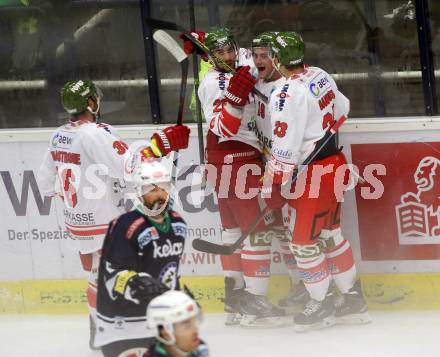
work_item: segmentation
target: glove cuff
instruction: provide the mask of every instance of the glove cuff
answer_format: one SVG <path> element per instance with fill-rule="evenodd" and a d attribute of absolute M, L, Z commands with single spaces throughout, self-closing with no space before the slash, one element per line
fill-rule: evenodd
<path fill-rule="evenodd" d="M 238 97 L 227 90 L 225 92 L 225 97 L 229 103 L 230 103 L 237 106 L 244 106 L 246 103 L 246 99 Z"/>
<path fill-rule="evenodd" d="M 127 285 L 128 282 L 132 277 L 137 275 L 137 273 L 138 272 L 125 270 L 125 271 L 118 273 L 114 287 L 114 291 L 119 294 L 124 295 Z"/>

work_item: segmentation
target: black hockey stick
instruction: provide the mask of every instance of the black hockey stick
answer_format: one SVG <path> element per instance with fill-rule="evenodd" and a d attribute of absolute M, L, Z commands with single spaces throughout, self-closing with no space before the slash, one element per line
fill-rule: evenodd
<path fill-rule="evenodd" d="M 187 81 L 188 71 L 188 58 L 186 54 L 176 41 L 172 38 L 169 34 L 162 30 L 158 30 L 153 34 L 153 38 L 166 49 L 170 52 L 181 65 L 181 79 L 179 99 L 179 104 L 177 118 L 177 125 L 182 125 L 183 117 L 184 106 L 186 94 Z M 175 184 L 176 178 L 176 173 L 178 162 L 178 156 L 179 154 L 177 150 L 174 155 L 172 171 L 171 172 L 171 179 L 173 184 Z"/>
<path fill-rule="evenodd" d="M 182 27 L 172 22 L 165 21 L 151 18 L 146 18 L 146 20 L 150 26 L 155 28 L 171 30 L 180 32 L 189 40 L 200 50 L 207 54 L 216 61 L 221 64 L 222 67 L 227 70 L 227 72 L 234 74 L 235 70 L 228 65 L 223 59 L 218 56 L 190 33 Z M 253 93 L 261 99 L 264 103 L 268 104 L 268 97 L 254 87 L 252 90 Z"/>
<path fill-rule="evenodd" d="M 195 239 L 192 243 L 193 248 L 199 251 L 216 254 L 225 255 L 231 255 L 238 249 L 247 237 L 257 226 L 266 213 L 271 209 L 267 208 L 258 215 L 255 218 L 246 230 L 242 234 L 240 238 L 236 242 L 231 245 L 226 245 L 218 244 L 201 239 Z M 342 116 L 327 129 L 320 146 L 311 153 L 304 161 L 300 168 L 292 177 L 292 178 L 288 183 L 293 184 L 299 176 L 314 159 L 317 155 L 333 137 L 342 124 L 346 121 L 346 117 Z"/>

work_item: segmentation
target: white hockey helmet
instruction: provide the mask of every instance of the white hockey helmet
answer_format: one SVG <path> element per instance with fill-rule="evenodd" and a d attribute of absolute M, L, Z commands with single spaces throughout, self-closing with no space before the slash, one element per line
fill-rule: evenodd
<path fill-rule="evenodd" d="M 134 170 L 132 175 L 136 193 L 137 200 L 136 205 L 138 209 L 149 215 L 154 215 L 153 212 L 144 205 L 143 196 L 152 190 L 157 186 L 165 190 L 170 196 L 171 186 L 171 174 L 163 165 L 156 160 L 148 160 L 140 163 Z"/>
<path fill-rule="evenodd" d="M 170 290 L 152 300 L 149 304 L 147 310 L 147 320 L 149 328 L 155 330 L 156 336 L 157 339 L 165 344 L 170 345 L 175 343 L 175 340 L 173 324 L 181 322 L 194 317 L 200 317 L 200 310 L 196 302 L 183 291 Z M 172 337 L 172 341 L 165 340 L 160 336 L 159 327 L 162 327 Z"/>

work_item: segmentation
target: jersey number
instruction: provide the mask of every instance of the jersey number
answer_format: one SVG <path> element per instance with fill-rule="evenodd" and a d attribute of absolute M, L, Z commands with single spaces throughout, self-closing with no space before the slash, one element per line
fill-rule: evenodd
<path fill-rule="evenodd" d="M 288 124 L 285 122 L 276 121 L 274 131 L 274 135 L 279 136 L 277 137 L 282 138 L 286 135 L 287 127 L 288 129 Z"/>
<path fill-rule="evenodd" d="M 75 181 L 75 176 L 73 173 L 72 169 L 66 169 L 61 172 L 61 177 L 63 184 L 64 197 L 70 207 L 74 208 L 77 204 L 78 202 L 76 190 L 73 184 L 72 185 L 72 181 Z"/>
<path fill-rule="evenodd" d="M 224 99 L 216 99 L 213 104 L 214 108 L 213 111 L 214 113 L 218 113 L 222 111 L 223 104 L 227 101 Z"/>
<path fill-rule="evenodd" d="M 114 142 L 113 143 L 113 148 L 117 150 L 117 154 L 122 155 L 127 151 L 128 147 L 128 146 L 125 142 L 121 141 L 116 141 Z"/>
<path fill-rule="evenodd" d="M 329 112 L 323 116 L 323 126 L 322 126 L 324 130 L 328 128 L 329 126 L 333 125 L 334 121 L 334 118 L 333 113 Z"/>

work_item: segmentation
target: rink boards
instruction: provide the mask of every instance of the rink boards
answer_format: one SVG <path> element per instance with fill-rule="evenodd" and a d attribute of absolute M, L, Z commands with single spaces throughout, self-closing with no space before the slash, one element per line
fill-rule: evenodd
<path fill-rule="evenodd" d="M 440 211 L 437 204 L 440 194 L 440 142 L 438 138 L 440 119 L 418 118 L 376 120 L 357 120 L 345 124 L 339 139 L 349 160 L 360 168 L 360 173 L 378 179 L 381 185 L 374 181 L 367 187 L 357 187 L 344 195 L 343 214 L 343 233 L 351 242 L 364 285 L 365 293 L 371 309 L 425 309 L 440 308 Z M 40 195 L 35 176 L 47 147 L 51 129 L 35 130 L 0 130 L 0 145 L 2 156 L 0 171 L 0 198 L 2 202 L 0 220 L 0 313 L 72 313 L 85 312 L 85 282 L 78 256 L 64 230 L 59 205 Z M 188 238 L 180 273 L 194 290 L 208 311 L 221 311 L 222 281 L 219 257 L 192 251 L 191 240 L 197 238 L 219 240 L 220 230 L 215 197 L 210 191 L 204 195 L 198 188 L 197 164 L 199 155 L 195 126 L 190 141 L 190 148 L 181 154 L 179 166 L 177 207 L 189 225 Z M 271 296 L 275 298 L 285 292 L 288 286 L 277 245 L 273 244 Z M 156 127 L 118 127 L 123 138 L 130 142 L 150 137 Z M 408 199 L 412 192 L 417 199 Z M 380 185 L 384 193 L 379 197 Z M 423 185 L 423 178 L 429 184 Z"/>

